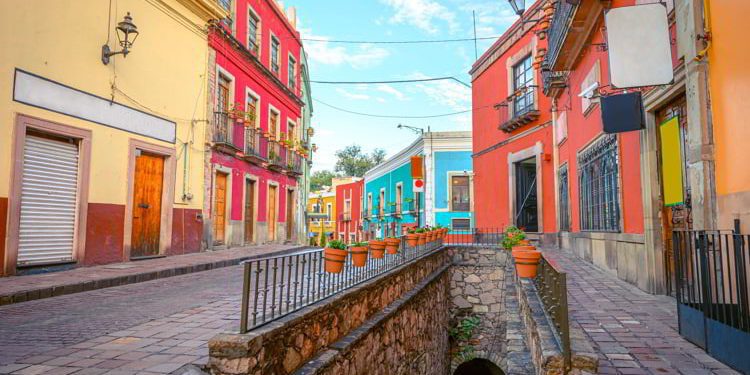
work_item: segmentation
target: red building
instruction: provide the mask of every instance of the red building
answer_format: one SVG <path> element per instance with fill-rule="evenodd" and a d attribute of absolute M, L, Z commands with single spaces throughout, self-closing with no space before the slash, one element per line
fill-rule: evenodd
<path fill-rule="evenodd" d="M 336 206 L 339 212 L 336 224 L 337 228 L 338 238 L 350 243 L 363 240 L 362 223 L 362 197 L 364 186 L 364 180 L 360 179 L 361 180 L 336 186 Z"/>
<path fill-rule="evenodd" d="M 220 0 L 231 11 L 232 17 L 212 26 L 209 37 L 212 53 L 209 57 L 209 87 L 214 114 L 209 128 L 212 150 L 207 165 L 207 187 L 205 211 L 210 213 L 210 231 L 207 235 L 210 246 L 236 246 L 251 243 L 299 242 L 297 225 L 297 192 L 306 150 L 305 135 L 300 131 L 303 104 L 300 83 L 301 42 L 299 32 L 295 29 L 296 18 L 294 9 L 285 10 L 274 0 Z"/>
<path fill-rule="evenodd" d="M 551 101 L 541 91 L 542 78 L 539 65 L 544 56 L 547 46 L 546 36 L 538 22 L 521 23 L 519 19 L 477 61 L 472 68 L 472 97 L 474 110 L 473 119 L 473 158 L 476 228 L 504 228 L 509 225 L 515 225 L 524 229 L 533 237 L 542 237 L 545 233 L 553 242 L 556 231 L 555 219 L 554 166 L 552 160 L 553 146 Z M 542 2 L 538 2 L 524 13 L 524 19 L 540 19 L 545 11 L 550 13 L 552 9 L 542 9 Z"/>

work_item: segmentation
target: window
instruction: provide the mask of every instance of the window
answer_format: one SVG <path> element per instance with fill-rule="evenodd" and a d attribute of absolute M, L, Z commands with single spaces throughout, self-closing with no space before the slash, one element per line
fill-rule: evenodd
<path fill-rule="evenodd" d="M 271 108 L 270 112 L 268 129 L 269 137 L 272 140 L 276 140 L 278 136 L 279 118 L 279 113 Z"/>
<path fill-rule="evenodd" d="M 597 231 L 618 232 L 620 228 L 619 183 L 619 169 L 617 139 L 616 135 L 605 135 L 578 155 L 578 169 L 580 193 L 581 230 L 588 231 Z"/>
<path fill-rule="evenodd" d="M 381 189 L 378 203 L 378 208 L 379 216 L 384 216 L 385 196 L 385 189 Z"/>
<path fill-rule="evenodd" d="M 454 230 L 469 230 L 471 226 L 470 219 L 466 218 L 455 218 L 451 220 L 451 229 Z"/>
<path fill-rule="evenodd" d="M 366 217 L 368 217 L 372 214 L 373 206 L 373 198 L 372 193 L 368 193 L 367 202 L 367 208 Z"/>
<path fill-rule="evenodd" d="M 288 87 L 294 91 L 296 87 L 296 72 L 297 68 L 296 65 L 296 61 L 293 56 L 289 55 L 288 68 Z"/>
<path fill-rule="evenodd" d="M 280 60 L 280 42 L 275 36 L 271 36 L 271 71 L 277 75 L 280 73 L 279 58 Z"/>
<path fill-rule="evenodd" d="M 514 117 L 524 114 L 534 109 L 534 90 L 529 86 L 533 86 L 534 72 L 532 68 L 532 56 L 529 55 L 513 66 L 513 97 L 513 113 Z"/>
<path fill-rule="evenodd" d="M 396 186 L 396 215 L 400 215 L 402 211 L 403 191 L 403 187 L 402 183 L 398 183 Z"/>
<path fill-rule="evenodd" d="M 261 34 L 260 33 L 260 19 L 252 9 L 248 8 L 248 49 L 257 55 L 260 49 L 260 44 L 259 42 Z"/>
<path fill-rule="evenodd" d="M 246 111 L 248 114 L 248 119 L 252 124 L 254 128 L 257 123 L 258 117 L 258 110 L 259 98 L 252 94 L 248 93 L 246 101 Z"/>
<path fill-rule="evenodd" d="M 287 139 L 291 141 L 296 141 L 297 137 L 296 136 L 296 125 L 293 121 L 288 121 L 287 126 Z"/>
<path fill-rule="evenodd" d="M 470 181 L 468 176 L 451 176 L 451 211 L 461 211 L 466 212 L 470 211 Z"/>
<path fill-rule="evenodd" d="M 566 165 L 561 166 L 558 172 L 558 184 L 559 192 L 558 190 L 559 208 L 559 231 L 570 231 L 570 214 L 569 193 L 569 189 L 568 166 Z"/>

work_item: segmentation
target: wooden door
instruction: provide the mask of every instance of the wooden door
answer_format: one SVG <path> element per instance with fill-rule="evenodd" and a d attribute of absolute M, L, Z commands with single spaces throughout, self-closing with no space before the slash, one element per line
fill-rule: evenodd
<path fill-rule="evenodd" d="M 286 240 L 291 241 L 293 237 L 294 219 L 294 190 L 287 190 L 286 209 Z"/>
<path fill-rule="evenodd" d="M 215 193 L 214 216 L 214 244 L 220 245 L 224 244 L 226 223 L 226 208 L 227 186 L 227 174 L 219 172 L 216 176 L 215 183 Z"/>
<path fill-rule="evenodd" d="M 254 238 L 255 218 L 255 200 L 254 202 L 255 194 L 255 181 L 251 180 L 247 180 L 245 189 L 244 226 L 244 237 L 245 243 L 249 243 L 253 242 Z"/>
<path fill-rule="evenodd" d="M 131 243 L 131 258 L 154 256 L 159 255 L 160 249 L 161 214 L 164 168 L 164 157 L 142 153 L 136 157 L 134 178 L 132 228 Z"/>
<path fill-rule="evenodd" d="M 683 181 L 684 191 L 684 203 L 682 204 L 667 206 L 662 203 L 661 209 L 662 213 L 662 221 L 665 270 L 667 282 L 667 291 L 670 295 L 674 295 L 675 289 L 675 272 L 674 247 L 672 241 L 672 230 L 682 230 L 692 229 L 691 204 L 689 185 Z M 683 156 L 682 157 L 683 178 L 687 177 L 687 166 L 685 160 L 684 153 L 687 148 L 688 139 L 687 138 L 687 115 L 686 100 L 685 96 L 680 96 L 665 107 L 657 112 L 657 124 L 661 124 L 674 117 L 678 117 Z M 659 167 L 660 181 L 662 176 L 661 153 L 661 145 L 659 148 Z M 657 128 L 657 138 L 660 134 Z"/>
<path fill-rule="evenodd" d="M 276 239 L 277 208 L 277 192 L 278 186 L 269 185 L 268 192 L 268 213 L 267 217 L 268 235 L 268 241 L 275 241 Z"/>

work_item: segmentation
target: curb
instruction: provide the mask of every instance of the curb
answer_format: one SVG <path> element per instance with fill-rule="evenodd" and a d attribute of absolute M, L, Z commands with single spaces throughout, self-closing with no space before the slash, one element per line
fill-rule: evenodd
<path fill-rule="evenodd" d="M 250 256 L 222 260 L 166 269 L 155 271 L 144 272 L 128 275 L 86 281 L 70 284 L 66 284 L 18 292 L 12 294 L 0 295 L 0 306 L 1 306 L 83 292 L 149 281 L 200 272 L 233 266 L 248 260 L 263 258 L 273 255 L 288 254 L 311 248 L 307 246 L 301 246 L 288 249 Z"/>

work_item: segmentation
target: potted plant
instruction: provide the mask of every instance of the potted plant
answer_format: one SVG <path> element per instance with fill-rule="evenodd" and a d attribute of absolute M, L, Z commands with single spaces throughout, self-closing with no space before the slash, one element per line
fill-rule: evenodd
<path fill-rule="evenodd" d="M 329 273 L 341 273 L 344 265 L 347 254 L 347 246 L 343 241 L 337 240 L 331 240 L 324 249 L 325 271 Z"/>
<path fill-rule="evenodd" d="M 416 233 L 418 236 L 418 240 L 417 245 L 425 245 L 426 243 L 426 230 L 423 228 L 418 228 L 417 230 L 416 228 Z"/>
<path fill-rule="evenodd" d="M 416 229 L 410 229 L 407 231 L 406 238 L 407 244 L 411 247 L 417 246 L 419 237 L 418 233 L 416 233 Z"/>
<path fill-rule="evenodd" d="M 369 241 L 369 246 L 370 250 L 372 253 L 372 258 L 377 259 L 382 259 L 384 256 L 384 254 L 386 243 L 382 238 L 379 238 Z"/>
<path fill-rule="evenodd" d="M 536 276 L 537 272 L 537 268 L 542 255 L 540 251 L 536 250 L 514 250 L 513 255 L 518 276 L 522 278 L 532 278 Z"/>
<path fill-rule="evenodd" d="M 363 267 L 366 265 L 368 254 L 368 242 L 356 242 L 351 244 L 349 250 L 351 254 L 352 258 L 352 262 L 355 267 Z"/>
<path fill-rule="evenodd" d="M 505 235 L 501 241 L 501 245 L 504 249 L 508 250 L 512 250 L 516 246 L 518 246 L 520 241 L 525 239 L 525 233 L 518 228 L 514 226 L 508 226 L 505 231 Z"/>
<path fill-rule="evenodd" d="M 401 240 L 400 238 L 396 237 L 389 237 L 385 239 L 386 245 L 386 252 L 389 254 L 397 254 L 400 246 Z"/>

